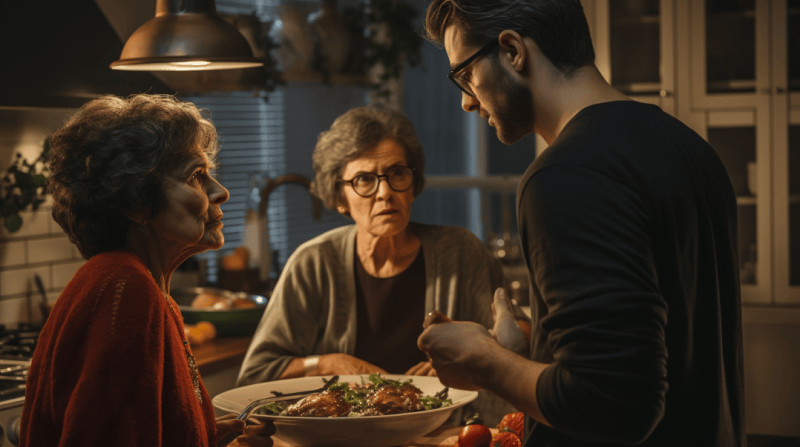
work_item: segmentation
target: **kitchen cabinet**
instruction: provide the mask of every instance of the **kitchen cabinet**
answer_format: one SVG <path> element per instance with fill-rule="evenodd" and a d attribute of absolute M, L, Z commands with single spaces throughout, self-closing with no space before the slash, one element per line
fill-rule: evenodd
<path fill-rule="evenodd" d="M 584 0 L 583 4 L 589 23 L 596 55 L 597 67 L 612 86 L 636 100 L 657 105 L 666 112 L 675 115 L 675 100 L 674 96 L 675 84 L 675 47 L 674 43 L 675 21 L 675 0 Z"/>
<path fill-rule="evenodd" d="M 793 190 L 791 180 L 800 178 L 800 167 L 793 152 L 800 150 L 797 132 L 800 103 L 797 46 L 797 32 L 789 33 L 793 26 L 797 30 L 800 2 L 796 0 L 741 0 L 737 2 L 706 1 L 702 2 L 686 2 L 691 48 L 689 75 L 689 109 L 685 113 L 696 129 L 714 145 L 726 163 L 737 193 L 740 212 L 740 260 L 743 302 L 751 304 L 787 306 L 800 304 L 800 249 L 798 227 L 797 184 Z"/>
<path fill-rule="evenodd" d="M 773 184 L 774 204 L 773 216 L 775 234 L 784 238 L 782 243 L 775 244 L 775 303 L 800 304 L 800 31 L 800 0 L 772 0 L 770 9 L 772 49 L 770 53 L 772 69 L 769 90 L 771 99 L 772 123 L 771 134 L 773 139 L 771 172 Z"/>
<path fill-rule="evenodd" d="M 612 85 L 635 100 L 655 104 L 693 128 L 715 147 L 729 172 L 739 203 L 739 239 L 742 300 L 745 305 L 800 306 L 800 56 L 800 0 L 584 0 L 583 4 L 592 33 L 598 69 Z"/>

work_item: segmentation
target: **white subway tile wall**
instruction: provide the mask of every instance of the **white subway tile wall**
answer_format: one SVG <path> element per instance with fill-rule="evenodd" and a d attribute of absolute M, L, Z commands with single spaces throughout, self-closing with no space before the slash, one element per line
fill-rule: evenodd
<path fill-rule="evenodd" d="M 20 214 L 24 223 L 18 231 L 10 233 L 0 224 L 0 324 L 12 324 L 20 322 L 31 322 L 39 325 L 42 320 L 39 303 L 42 299 L 34 280 L 34 275 L 39 275 L 43 283 L 48 302 L 54 302 L 71 277 L 84 261 L 77 250 L 51 216 L 51 198 L 34 211 L 29 208 Z M 0 173 L 4 173 L 19 152 L 31 162 L 40 153 L 45 138 L 59 128 L 70 113 L 68 109 L 28 109 L 0 108 Z"/>
<path fill-rule="evenodd" d="M 41 323 L 40 303 L 42 299 L 34 280 L 34 275 L 39 275 L 44 287 L 48 302 L 54 301 L 80 266 L 85 262 L 73 245 L 55 222 L 51 222 L 57 233 L 51 232 L 50 208 L 41 207 L 35 213 L 27 213 L 23 220 L 23 226 L 18 232 L 10 233 L 4 229 L 0 236 L 0 324 L 11 324 L 19 322 Z"/>

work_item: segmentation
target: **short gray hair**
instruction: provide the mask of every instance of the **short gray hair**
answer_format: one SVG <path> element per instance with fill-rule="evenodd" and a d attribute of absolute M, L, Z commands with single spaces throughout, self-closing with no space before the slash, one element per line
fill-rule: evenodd
<path fill-rule="evenodd" d="M 313 168 L 316 176 L 311 183 L 311 192 L 323 202 L 325 206 L 333 210 L 342 202 L 342 196 L 338 188 L 342 173 L 348 163 L 359 158 L 376 147 L 379 142 L 386 139 L 391 139 L 399 143 L 404 149 L 409 166 L 414 169 L 414 197 L 418 196 L 424 188 L 424 175 L 425 159 L 422 146 L 419 141 L 411 121 L 401 113 L 391 109 L 379 106 L 362 106 L 351 109 L 337 118 L 328 130 L 320 134 L 312 156 Z"/>

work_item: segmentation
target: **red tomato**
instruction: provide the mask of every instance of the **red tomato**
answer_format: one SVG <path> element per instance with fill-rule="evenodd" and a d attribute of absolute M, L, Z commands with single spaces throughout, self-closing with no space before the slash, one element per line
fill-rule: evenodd
<path fill-rule="evenodd" d="M 521 441 L 512 430 L 507 432 L 503 432 L 496 434 L 491 442 L 491 447 L 521 447 Z"/>
<path fill-rule="evenodd" d="M 459 435 L 457 446 L 460 447 L 489 447 L 492 437 L 490 430 L 485 425 L 477 424 L 472 424 L 464 427 Z"/>
<path fill-rule="evenodd" d="M 521 440 L 524 429 L 524 413 L 520 412 L 510 413 L 505 415 L 500 422 L 497 427 L 500 432 L 503 432 L 506 428 L 515 433 Z"/>

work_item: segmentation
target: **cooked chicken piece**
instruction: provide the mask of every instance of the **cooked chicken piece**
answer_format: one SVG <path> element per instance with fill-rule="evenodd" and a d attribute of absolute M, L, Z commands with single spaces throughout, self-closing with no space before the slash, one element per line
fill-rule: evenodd
<path fill-rule="evenodd" d="M 368 405 L 377 409 L 380 414 L 395 414 L 421 410 L 419 399 L 421 392 L 418 388 L 410 384 L 404 384 L 400 389 L 390 385 L 383 387 L 368 398 Z"/>
<path fill-rule="evenodd" d="M 333 391 L 326 391 L 308 396 L 287 408 L 287 415 L 292 416 L 327 417 L 343 417 L 348 415 L 351 409 L 351 405 L 344 400 L 344 392 L 339 390 Z"/>

